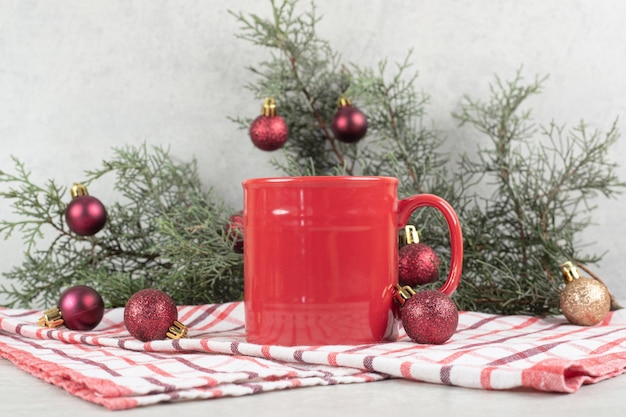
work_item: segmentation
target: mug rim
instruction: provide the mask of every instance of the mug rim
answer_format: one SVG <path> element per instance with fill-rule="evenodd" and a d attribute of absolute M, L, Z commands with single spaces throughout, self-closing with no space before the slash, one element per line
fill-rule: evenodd
<path fill-rule="evenodd" d="M 347 175 L 343 176 L 280 176 L 253 178 L 242 180 L 242 186 L 267 185 L 304 184 L 310 185 L 315 184 L 324 185 L 330 183 L 338 184 L 361 183 L 377 183 L 398 184 L 398 178 L 387 176 L 372 176 L 362 175 L 352 176 Z"/>

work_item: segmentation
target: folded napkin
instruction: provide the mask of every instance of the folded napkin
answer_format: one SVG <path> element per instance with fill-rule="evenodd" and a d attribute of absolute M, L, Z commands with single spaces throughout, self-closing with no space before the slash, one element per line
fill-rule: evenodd
<path fill-rule="evenodd" d="M 189 327 L 189 339 L 143 342 L 130 338 L 123 322 L 123 309 L 108 309 L 100 325 L 92 331 L 73 331 L 63 328 L 51 329 L 38 327 L 36 323 L 42 311 L 15 309 L 0 309 L 0 355 L 35 376 L 58 386 L 76 396 L 111 409 L 125 409 L 168 401 L 203 399 L 227 396 L 238 396 L 287 388 L 375 381 L 391 378 L 398 378 L 475 388 L 502 390 L 524 387 L 545 391 L 575 392 L 584 384 L 591 384 L 626 372 L 626 309 L 610 313 L 602 323 L 593 327 L 570 326 L 563 317 L 542 318 L 523 316 L 502 316 L 471 312 L 460 312 L 458 331 L 443 345 L 422 345 L 411 342 L 402 331 L 398 342 L 352 346 L 339 345 L 286 347 L 250 344 L 245 341 L 243 303 L 236 303 L 179 307 L 179 320 Z"/>

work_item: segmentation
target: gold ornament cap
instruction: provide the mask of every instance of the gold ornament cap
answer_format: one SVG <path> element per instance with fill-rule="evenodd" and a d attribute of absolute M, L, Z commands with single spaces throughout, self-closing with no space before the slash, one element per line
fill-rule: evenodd
<path fill-rule="evenodd" d="M 414 295 L 417 293 L 409 286 L 401 286 L 398 284 L 396 284 L 394 296 L 397 302 L 402 306 L 404 306 L 405 302 Z"/>
<path fill-rule="evenodd" d="M 565 262 L 561 267 L 566 284 L 559 297 L 561 311 L 571 324 L 586 326 L 592 326 L 601 322 L 610 311 L 611 303 L 611 298 L 608 290 L 604 284 L 595 279 L 582 277 L 576 266 L 571 262 Z"/>
<path fill-rule="evenodd" d="M 61 311 L 57 307 L 53 307 L 45 311 L 44 312 L 42 317 L 38 321 L 38 325 L 41 327 L 45 327 L 54 328 L 59 326 L 63 324 L 64 322 Z"/>
<path fill-rule="evenodd" d="M 188 329 L 186 326 L 177 320 L 169 327 L 167 334 L 166 332 L 166 335 L 169 339 L 176 340 L 187 337 Z"/>
<path fill-rule="evenodd" d="M 353 105 L 352 104 L 350 100 L 344 96 L 343 95 L 338 99 L 337 103 L 337 107 L 340 109 L 344 107 L 348 107 Z"/>
<path fill-rule="evenodd" d="M 74 183 L 70 190 L 70 192 L 72 199 L 73 199 L 80 196 L 85 196 L 89 195 L 86 187 L 82 184 L 78 183 Z"/>
<path fill-rule="evenodd" d="M 404 235 L 402 239 L 402 243 L 405 244 L 419 243 L 420 241 L 419 235 L 417 229 L 412 225 L 407 225 L 404 229 Z"/>
<path fill-rule="evenodd" d="M 267 117 L 271 117 L 276 116 L 276 103 L 274 99 L 270 97 L 266 98 L 263 105 L 261 114 Z"/>
<path fill-rule="evenodd" d="M 572 282 L 573 281 L 582 277 L 578 269 L 572 262 L 568 261 L 561 265 L 561 270 L 563 274 L 563 277 L 566 283 Z"/>

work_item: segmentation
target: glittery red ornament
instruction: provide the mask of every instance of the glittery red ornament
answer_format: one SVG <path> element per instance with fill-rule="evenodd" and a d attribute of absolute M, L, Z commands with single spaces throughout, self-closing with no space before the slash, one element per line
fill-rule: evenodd
<path fill-rule="evenodd" d="M 414 286 L 423 285 L 434 282 L 439 278 L 439 273 L 440 261 L 436 252 L 428 245 L 421 243 L 411 243 L 400 248 L 398 262 L 398 275 L 400 283 L 404 285 Z"/>
<path fill-rule="evenodd" d="M 176 337 L 169 334 L 174 330 L 172 327 L 178 325 L 182 326 L 178 321 L 178 313 L 176 304 L 170 296 L 164 292 L 157 289 L 148 288 L 137 292 L 130 297 L 125 306 L 124 315 L 124 321 L 127 329 L 132 336 L 144 342 L 155 340 L 162 340 L 168 338 L 174 338 L 183 337 L 186 333 L 186 328 L 184 328 L 184 334 Z"/>
<path fill-rule="evenodd" d="M 244 240 L 243 239 L 243 213 L 240 211 L 231 216 L 226 226 L 226 232 L 228 237 L 233 244 L 233 250 L 237 253 L 243 253 Z"/>
<path fill-rule="evenodd" d="M 103 228 L 107 220 L 107 213 L 103 204 L 96 198 L 88 195 L 86 187 L 80 184 L 74 184 L 71 190 L 72 200 L 68 205 L 65 212 L 65 220 L 70 230 L 80 236 L 90 236 L 95 234 Z"/>
<path fill-rule="evenodd" d="M 56 307 L 46 310 L 43 317 L 39 321 L 40 326 L 55 327 L 62 325 L 72 330 L 90 330 L 96 327 L 102 319 L 104 312 L 104 304 L 103 300 L 98 292 L 92 288 L 84 285 L 78 285 L 69 288 L 62 293 Z"/>
<path fill-rule="evenodd" d="M 357 142 L 364 137 L 367 131 L 368 125 L 367 119 L 364 113 L 357 108 L 352 106 L 350 102 L 347 98 L 343 97 L 339 100 L 338 108 L 339 107 L 332 120 L 331 124 L 331 128 L 335 137 L 340 141 L 348 143 L 353 143 Z"/>
<path fill-rule="evenodd" d="M 458 311 L 453 301 L 447 295 L 435 290 L 425 290 L 413 295 L 405 301 L 401 309 L 402 323 L 407 334 L 413 341 L 423 344 L 442 344 L 448 340 L 455 332 L 458 324 Z"/>
<path fill-rule="evenodd" d="M 262 114 L 253 121 L 249 129 L 249 134 L 251 139 L 255 146 L 264 151 L 273 151 L 282 147 L 288 139 L 289 130 L 285 120 L 280 116 L 276 114 L 276 105 L 274 99 L 267 98 L 263 106 Z"/>

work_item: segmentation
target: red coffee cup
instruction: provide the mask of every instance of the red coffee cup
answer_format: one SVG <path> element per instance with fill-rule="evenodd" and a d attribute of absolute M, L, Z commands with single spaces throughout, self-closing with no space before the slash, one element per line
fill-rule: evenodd
<path fill-rule="evenodd" d="M 252 343 L 289 346 L 298 345 L 361 344 L 396 340 L 398 325 L 392 309 L 395 286 L 398 282 L 398 231 L 404 227 L 413 211 L 424 206 L 434 207 L 444 215 L 450 231 L 451 255 L 449 275 L 440 290 L 451 296 L 460 282 L 463 254 L 462 233 L 458 219 L 452 207 L 442 198 L 428 194 L 415 195 L 398 201 L 397 192 L 398 179 L 388 177 L 360 176 L 338 177 L 309 177 L 251 178 L 243 182 L 244 194 L 244 295 L 247 340 Z"/>

